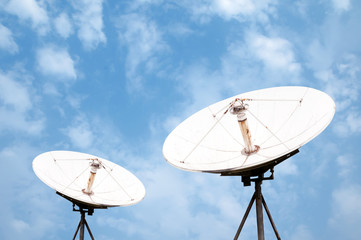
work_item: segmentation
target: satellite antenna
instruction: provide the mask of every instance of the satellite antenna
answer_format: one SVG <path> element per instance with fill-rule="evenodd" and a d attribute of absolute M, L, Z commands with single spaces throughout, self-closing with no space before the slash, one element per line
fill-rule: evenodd
<path fill-rule="evenodd" d="M 85 225 L 92 240 L 95 240 L 85 219 L 85 213 L 92 215 L 95 209 L 105 209 L 109 207 L 126 206 L 132 205 L 141 201 L 145 195 L 145 188 L 139 179 L 127 170 L 112 162 L 89 154 L 69 151 L 50 151 L 38 155 L 33 161 L 33 168 L 36 175 L 46 184 L 55 190 L 57 194 L 72 202 L 73 204 L 73 211 L 77 211 L 81 213 L 81 218 L 73 238 L 74 240 L 79 232 L 79 239 L 84 240 L 84 227 Z"/>
<path fill-rule="evenodd" d="M 216 103 L 205 108 L 194 114 L 185 120 L 172 131 L 166 139 L 163 146 L 163 156 L 170 164 L 178 168 L 189 171 L 203 172 L 220 174 L 222 176 L 241 176 L 244 186 L 250 186 L 251 182 L 255 182 L 255 190 L 241 223 L 234 238 L 237 240 L 254 202 L 256 200 L 256 208 L 258 240 L 264 240 L 263 211 L 264 206 L 277 238 L 280 238 L 266 203 L 262 195 L 261 186 L 263 180 L 273 180 L 275 166 L 290 157 L 299 152 L 299 148 L 314 138 L 326 128 L 333 118 L 335 111 L 334 101 L 326 94 L 318 90 L 306 87 L 276 87 L 249 92 L 232 97 Z M 270 171 L 270 176 L 265 177 L 265 173 Z"/>

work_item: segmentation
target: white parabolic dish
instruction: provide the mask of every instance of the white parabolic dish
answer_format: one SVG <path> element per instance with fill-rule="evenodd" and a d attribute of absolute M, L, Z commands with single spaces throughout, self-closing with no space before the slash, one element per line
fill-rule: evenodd
<path fill-rule="evenodd" d="M 331 97 L 318 90 L 306 87 L 276 87 L 249 92 L 229 98 L 209 106 L 192 115 L 175 128 L 166 139 L 163 146 L 163 155 L 168 162 L 178 168 L 185 170 L 218 173 L 255 169 L 296 150 L 314 138 L 326 128 L 333 118 L 335 111 L 335 104 Z M 251 154 L 245 154 L 244 150 L 246 145 L 243 139 L 236 115 L 229 113 L 235 102 L 247 105 L 246 114 L 252 142 L 259 150 Z"/>
<path fill-rule="evenodd" d="M 113 207 L 120 206 L 126 206 L 135 204 L 141 201 L 145 195 L 145 188 L 139 179 L 127 170 L 112 162 L 95 156 L 83 153 L 68 151 L 51 151 L 38 155 L 33 161 L 33 169 L 37 176 L 46 184 L 70 200 L 95 208 Z M 99 168 L 96 172 L 90 195 L 83 192 L 87 187 L 90 175 L 92 161 L 100 164 Z"/>

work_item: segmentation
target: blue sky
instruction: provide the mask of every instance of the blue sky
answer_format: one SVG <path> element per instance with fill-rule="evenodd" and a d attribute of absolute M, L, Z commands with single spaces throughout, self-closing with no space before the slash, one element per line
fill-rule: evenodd
<path fill-rule="evenodd" d="M 336 114 L 330 125 L 322 134 L 300 149 L 300 153 L 275 168 L 275 180 L 263 183 L 263 192 L 282 239 L 298 240 L 335 239 L 358 239 L 361 234 L 361 180 L 360 173 L 361 107 L 359 103 L 361 91 L 361 2 L 354 0 L 283 1 L 265 0 L 186 0 L 182 1 L 140 0 L 127 1 L 95 0 L 60 1 L 56 0 L 0 0 L 0 196 L 0 239 L 71 239 L 79 220 L 79 214 L 72 211 L 71 203 L 57 195 L 37 178 L 32 169 L 32 161 L 38 154 L 53 150 L 68 150 L 90 153 L 110 160 L 130 170 L 144 183 L 147 193 L 145 199 L 137 205 L 97 211 L 87 219 L 96 239 L 232 239 L 240 222 L 253 192 L 253 187 L 243 187 L 239 177 L 222 177 L 210 174 L 186 172 L 168 165 L 162 155 L 162 145 L 167 135 L 182 121 L 195 112 L 226 97 L 261 88 L 292 85 L 313 87 L 329 94 L 336 102 Z M 257 234 L 254 208 L 239 239 L 255 239 Z M 274 238 L 271 226 L 265 217 L 266 239 Z"/>

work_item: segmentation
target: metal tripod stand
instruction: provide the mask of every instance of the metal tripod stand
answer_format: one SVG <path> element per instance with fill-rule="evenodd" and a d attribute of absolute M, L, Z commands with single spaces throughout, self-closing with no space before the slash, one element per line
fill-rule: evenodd
<path fill-rule="evenodd" d="M 92 215 L 94 211 L 94 209 L 90 208 L 89 209 L 85 209 L 81 207 L 78 209 L 75 208 L 75 204 L 73 202 L 73 211 L 79 211 L 81 215 L 81 218 L 75 233 L 73 239 L 74 240 L 75 240 L 76 237 L 79 231 L 79 240 L 84 240 L 84 225 L 85 225 L 92 240 L 94 240 L 94 238 L 87 222 L 85 218 L 85 213 L 88 213 L 88 215 Z"/>
<path fill-rule="evenodd" d="M 251 199 L 247 209 L 244 215 L 236 234 L 233 240 L 237 240 L 243 227 L 254 202 L 255 200 L 256 202 L 256 208 L 257 224 L 258 240 L 265 240 L 264 235 L 263 212 L 263 207 L 265 209 L 273 229 L 278 240 L 281 240 L 269 210 L 262 194 L 261 187 L 262 181 L 265 180 L 272 180 L 273 178 L 273 167 L 271 170 L 271 176 L 269 177 L 264 177 L 264 173 L 260 174 L 258 177 L 254 178 L 245 178 L 245 180 L 242 176 L 242 182 L 243 180 L 245 186 L 249 186 L 251 182 L 255 182 L 255 191 Z"/>

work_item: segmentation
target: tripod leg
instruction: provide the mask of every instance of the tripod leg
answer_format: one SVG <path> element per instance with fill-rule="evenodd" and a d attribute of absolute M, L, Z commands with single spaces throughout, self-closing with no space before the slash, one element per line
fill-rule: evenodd
<path fill-rule="evenodd" d="M 234 240 L 237 240 L 243 227 L 251 209 L 255 199 L 255 192 L 252 197 L 245 213 L 238 229 L 234 238 Z"/>
<path fill-rule="evenodd" d="M 75 240 L 76 237 L 80 227 L 81 223 L 80 221 L 78 225 L 78 226 L 74 235 L 73 240 Z"/>
<path fill-rule="evenodd" d="M 84 222 L 88 231 L 90 236 L 92 240 L 94 240 L 94 238 L 90 229 L 88 225 L 86 219 Z"/>
<path fill-rule="evenodd" d="M 265 201 L 262 195 L 262 202 L 267 214 L 272 226 L 276 236 L 278 240 L 282 240 L 281 239 L 279 235 L 275 225 L 273 221 L 272 217 Z"/>
<path fill-rule="evenodd" d="M 84 240 L 84 226 L 85 216 L 85 212 L 82 211 L 81 214 L 81 218 L 80 229 L 80 233 L 79 240 Z"/>

